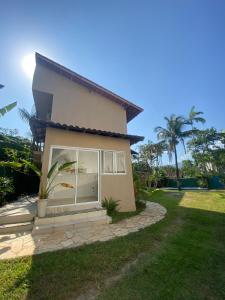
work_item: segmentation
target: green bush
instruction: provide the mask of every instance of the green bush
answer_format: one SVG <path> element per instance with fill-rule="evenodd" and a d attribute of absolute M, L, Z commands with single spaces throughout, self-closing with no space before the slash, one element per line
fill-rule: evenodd
<path fill-rule="evenodd" d="M 8 195 L 13 193 L 14 191 L 13 180 L 10 178 L 5 177 L 1 176 L 0 177 L 0 205 L 3 205 L 6 201 Z"/>
<path fill-rule="evenodd" d="M 209 177 L 205 176 L 199 176 L 197 179 L 199 187 L 204 188 L 208 188 L 209 186 Z"/>
<path fill-rule="evenodd" d="M 118 203 L 119 201 L 114 200 L 111 196 L 108 200 L 108 198 L 104 198 L 104 200 L 102 200 L 102 207 L 106 209 L 107 210 L 107 214 L 110 216 L 117 212 L 117 208 L 119 204 Z"/>

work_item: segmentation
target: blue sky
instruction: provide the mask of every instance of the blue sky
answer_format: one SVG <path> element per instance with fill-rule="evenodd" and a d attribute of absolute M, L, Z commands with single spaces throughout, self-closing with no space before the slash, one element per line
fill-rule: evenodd
<path fill-rule="evenodd" d="M 185 115 L 193 104 L 198 109 L 204 111 L 207 122 L 205 126 L 213 126 L 219 129 L 224 129 L 225 94 L 225 0 L 144 0 L 84 1 L 2 1 L 0 15 L 1 40 L 0 73 L 0 83 L 6 85 L 4 89 L 0 90 L 1 106 L 15 100 L 19 101 L 18 106 L 30 109 L 33 103 L 31 88 L 31 81 L 22 70 L 21 63 L 24 56 L 32 52 L 36 51 L 68 67 L 144 108 L 144 112 L 135 119 L 129 123 L 129 133 L 144 135 L 146 139 L 157 140 L 153 129 L 159 125 L 164 126 L 164 117 L 173 113 Z M 27 134 L 28 128 L 20 119 L 16 109 L 0 120 L 0 127 L 17 128 L 22 136 Z M 180 158 L 183 152 L 180 148 L 179 152 Z"/>

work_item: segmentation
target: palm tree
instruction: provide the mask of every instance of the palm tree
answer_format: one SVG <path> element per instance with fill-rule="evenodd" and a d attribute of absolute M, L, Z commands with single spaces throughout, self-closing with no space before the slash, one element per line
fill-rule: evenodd
<path fill-rule="evenodd" d="M 20 108 L 18 109 L 19 113 L 20 116 L 23 121 L 29 124 L 31 132 L 32 140 L 32 145 L 34 151 L 36 149 L 39 150 L 40 146 L 36 140 L 34 133 L 32 129 L 31 122 L 32 119 L 36 117 L 36 111 L 34 107 L 32 107 L 31 112 L 30 112 L 24 108 Z"/>
<path fill-rule="evenodd" d="M 7 105 L 1 108 L 0 109 L 0 117 L 2 117 L 8 112 L 12 110 L 17 104 L 17 102 L 13 102 L 13 103 Z M 0 88 L 1 90 L 4 86 L 5 85 L 0 84 Z"/>
<path fill-rule="evenodd" d="M 36 117 L 36 112 L 34 108 L 32 108 L 31 112 L 30 112 L 24 108 L 20 108 L 18 109 L 19 113 L 19 114 L 22 120 L 29 124 L 31 119 L 35 117 Z"/>
<path fill-rule="evenodd" d="M 200 111 L 195 111 L 195 106 L 192 106 L 191 110 L 190 110 L 188 118 L 187 123 L 191 125 L 193 131 L 194 127 L 194 123 L 201 123 L 203 124 L 207 121 L 202 117 L 199 116 L 204 114 L 204 113 Z"/>
<path fill-rule="evenodd" d="M 184 138 L 191 136 L 193 132 L 189 130 L 184 130 L 185 126 L 187 123 L 185 119 L 183 117 L 172 114 L 169 118 L 167 117 L 163 118 L 167 121 L 166 128 L 164 128 L 159 126 L 155 128 L 155 132 L 157 133 L 157 138 L 165 143 L 166 143 L 168 152 L 170 157 L 171 157 L 172 153 L 174 153 L 175 159 L 176 171 L 177 185 L 178 189 L 180 189 L 179 176 L 179 172 L 177 156 L 177 146 L 181 140 L 184 146 Z"/>

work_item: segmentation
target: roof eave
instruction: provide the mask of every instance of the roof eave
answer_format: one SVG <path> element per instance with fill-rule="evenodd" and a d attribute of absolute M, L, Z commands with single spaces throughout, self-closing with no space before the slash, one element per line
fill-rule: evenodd
<path fill-rule="evenodd" d="M 46 121 L 35 118 L 31 118 L 30 125 L 32 129 L 33 134 L 36 136 L 37 140 L 44 142 L 43 141 L 43 139 L 45 135 L 45 131 L 41 131 L 41 129 L 45 129 L 49 127 L 52 128 L 77 132 L 96 135 L 109 137 L 116 138 L 126 139 L 130 141 L 130 145 L 132 145 L 144 140 L 143 136 L 132 135 L 113 132 L 98 130 L 97 129 L 85 128 L 77 126 L 68 125 L 64 124 L 56 123 L 52 121 Z"/>
<path fill-rule="evenodd" d="M 88 79 L 69 69 L 57 63 L 42 55 L 38 53 L 36 53 L 36 63 L 43 65 L 52 70 L 64 76 L 69 79 L 77 82 L 91 90 L 96 92 L 104 96 L 120 105 L 126 110 L 127 116 L 127 122 L 131 121 L 134 118 L 140 113 L 144 110 L 142 108 L 127 100 L 117 95 L 111 91 L 99 85 Z"/>

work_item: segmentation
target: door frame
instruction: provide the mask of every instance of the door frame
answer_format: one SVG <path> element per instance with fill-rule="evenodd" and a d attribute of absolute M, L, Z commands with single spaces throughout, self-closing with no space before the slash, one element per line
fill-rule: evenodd
<path fill-rule="evenodd" d="M 78 203 L 76 202 L 77 196 L 77 186 L 78 170 L 79 169 L 75 170 L 75 183 L 76 187 L 74 197 L 74 203 L 72 204 L 66 204 L 51 206 L 52 207 L 79 206 L 81 206 L 93 204 L 99 204 L 100 202 L 101 197 L 101 192 L 100 173 L 100 161 L 101 163 L 100 156 L 100 151 L 99 149 L 89 148 L 75 147 L 65 146 L 55 145 L 51 145 L 50 147 L 49 156 L 48 167 L 48 171 L 50 170 L 52 158 L 53 149 L 58 149 L 69 150 L 80 151 L 78 150 L 95 152 L 97 153 L 98 163 L 98 172 L 97 176 L 98 180 L 98 201 L 94 201 L 82 203 Z M 76 156 L 77 162 L 78 164 L 79 157 L 78 152 L 76 152 Z"/>

